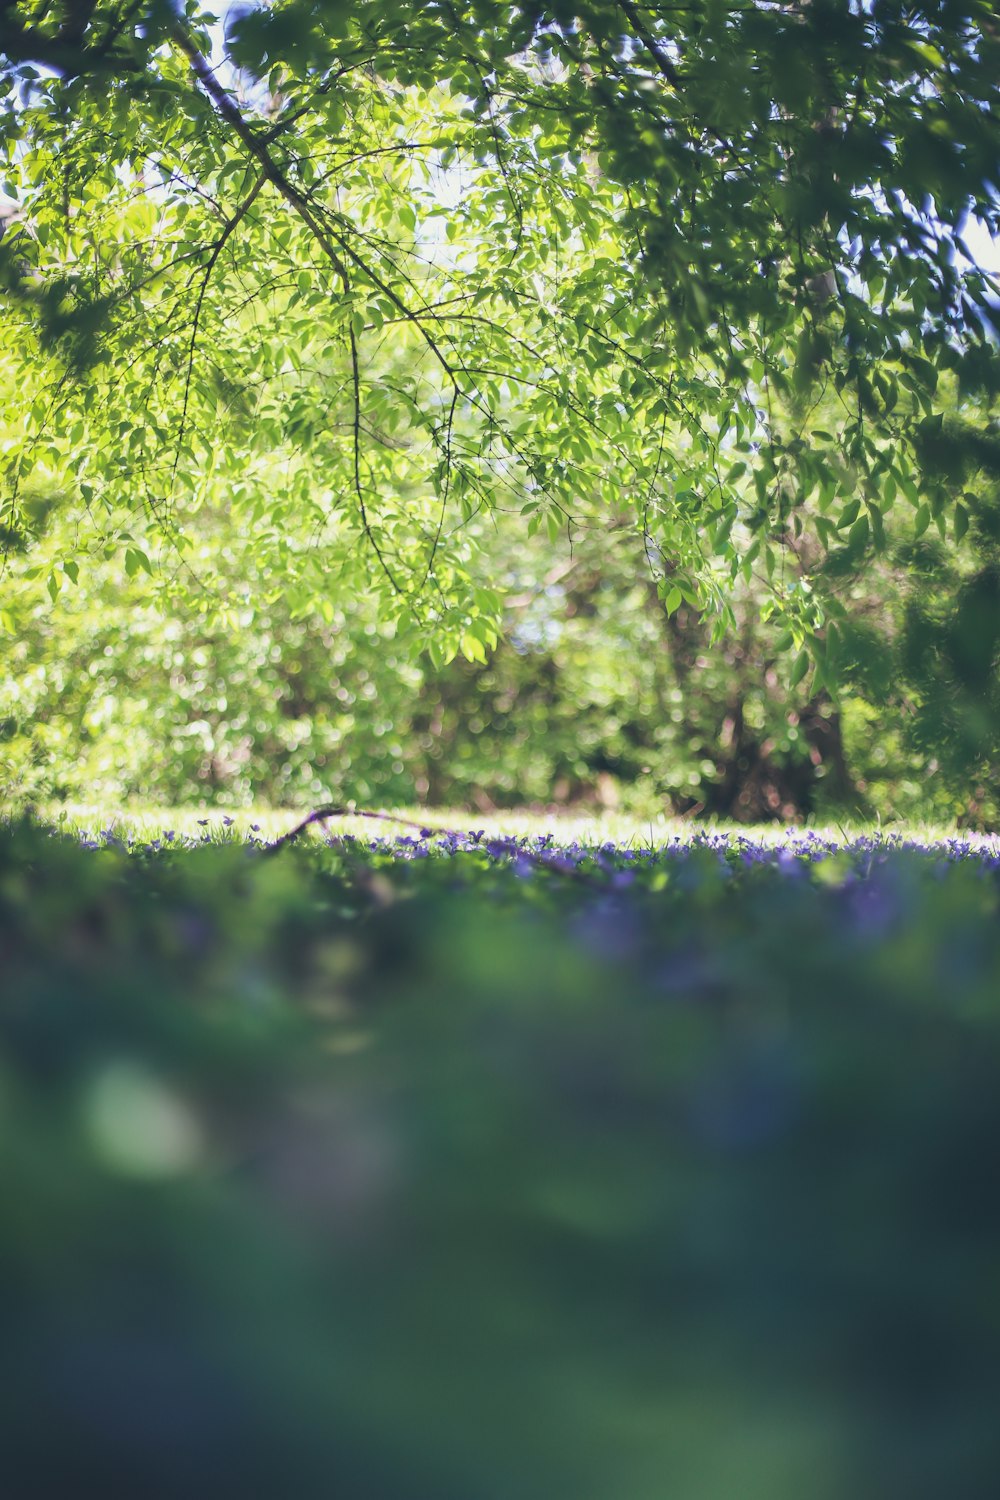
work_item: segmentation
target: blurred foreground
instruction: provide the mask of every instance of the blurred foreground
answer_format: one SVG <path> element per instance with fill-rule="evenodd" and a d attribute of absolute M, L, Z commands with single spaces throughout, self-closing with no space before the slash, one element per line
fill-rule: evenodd
<path fill-rule="evenodd" d="M 928 1500 L 993 1498 L 1000 1487 L 1000 1206 L 994 1176 L 1000 1125 L 1000 934 L 995 857 L 859 845 L 852 854 L 801 847 L 772 857 L 706 847 L 657 855 L 444 847 L 418 839 L 391 854 L 361 845 L 285 849 L 272 858 L 242 846 L 86 849 L 23 824 L 0 838 L 0 1309 L 4 1493 L 13 1499 L 104 1496 L 400 1500 Z"/>

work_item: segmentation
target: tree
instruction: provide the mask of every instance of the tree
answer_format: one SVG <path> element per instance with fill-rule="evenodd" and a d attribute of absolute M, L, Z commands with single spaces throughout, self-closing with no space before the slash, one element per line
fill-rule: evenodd
<path fill-rule="evenodd" d="M 279 587 L 300 614 L 332 610 L 331 593 L 373 589 L 404 637 L 480 661 L 495 641 L 499 599 L 475 566 L 476 519 L 516 506 L 530 531 L 601 527 L 611 508 L 639 528 L 667 610 L 698 607 L 717 638 L 733 618 L 727 594 L 737 579 L 763 579 L 800 677 L 814 660 L 818 688 L 833 671 L 824 644 L 835 595 L 819 600 L 802 557 L 824 555 L 844 531 L 858 556 L 883 546 L 885 513 L 899 497 L 944 525 L 953 497 L 917 463 L 944 370 L 969 391 L 996 384 L 996 288 L 967 255 L 962 234 L 970 210 L 996 231 L 1000 31 L 988 0 L 940 3 L 656 4 L 289 0 L 229 14 L 224 29 L 197 4 L 65 0 L 40 7 L 2 0 L 0 45 L 12 91 L 2 122 L 7 155 L 5 379 L 22 394 L 8 431 L 2 480 L 7 532 L 18 535 L 26 490 L 42 482 L 109 522 L 131 568 L 161 565 L 166 585 L 202 593 L 219 610 L 262 607 Z M 193 535 L 207 512 L 253 534 L 253 564 L 240 599 L 207 567 L 188 571 Z M 822 395 L 831 425 L 809 421 Z"/>

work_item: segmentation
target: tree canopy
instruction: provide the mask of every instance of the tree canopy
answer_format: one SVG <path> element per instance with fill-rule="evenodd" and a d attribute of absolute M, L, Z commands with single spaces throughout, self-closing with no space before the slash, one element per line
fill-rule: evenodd
<path fill-rule="evenodd" d="M 626 518 L 640 532 L 667 611 L 694 606 L 724 632 L 733 583 L 755 579 L 801 677 L 813 659 L 820 679 L 836 675 L 837 587 L 814 588 L 832 552 L 856 561 L 884 546 L 888 510 L 909 506 L 914 528 L 962 536 L 969 509 L 926 456 L 941 440 L 944 403 L 998 391 L 997 288 L 963 241 L 970 213 L 998 232 L 1000 27 L 990 0 L 632 3 L 498 4 L 488 0 L 288 0 L 216 14 L 159 0 L 0 0 L 0 58 L 8 91 L 1 115 L 4 321 L 1 498 L 7 551 L 26 547 L 41 494 L 80 515 L 79 541 L 49 578 L 54 591 L 86 565 L 88 551 L 121 547 L 126 570 L 150 569 L 209 611 L 254 612 L 282 593 L 297 614 L 333 616 L 338 596 L 374 591 L 383 615 L 414 642 L 481 661 L 495 642 L 500 599 L 475 557 L 489 518 L 511 509 L 554 538 Z M 212 561 L 233 535 L 247 539 L 242 583 Z"/>

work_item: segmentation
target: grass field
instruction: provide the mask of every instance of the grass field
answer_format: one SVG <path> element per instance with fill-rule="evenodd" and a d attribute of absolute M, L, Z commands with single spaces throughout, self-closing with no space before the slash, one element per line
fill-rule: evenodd
<path fill-rule="evenodd" d="M 360 819 L 350 841 L 310 838 L 270 853 L 245 840 L 272 840 L 297 822 L 293 813 L 250 814 L 64 809 L 63 838 L 24 821 L 0 830 L 0 1449 L 11 1500 L 120 1493 L 156 1500 L 222 1500 L 562 1500 L 992 1500 L 1000 1490 L 1000 1320 L 997 1315 L 1000 1209 L 995 1178 L 1000 1116 L 1000 850 L 948 830 L 806 833 L 501 817 L 478 838 L 425 837 L 408 827 L 388 846 Z M 416 811 L 418 825 L 482 829 L 488 820 Z"/>
<path fill-rule="evenodd" d="M 788 829 L 777 823 L 753 825 L 714 820 L 667 817 L 639 819 L 612 812 L 585 815 L 562 811 L 498 811 L 487 815 L 462 809 L 405 807 L 370 810 L 384 812 L 386 821 L 347 816 L 330 820 L 323 825 L 330 834 L 350 834 L 359 838 L 392 838 L 410 823 L 436 830 L 484 830 L 487 835 L 537 838 L 551 833 L 557 845 L 576 841 L 593 846 L 610 842 L 623 847 L 655 847 L 703 833 L 749 838 L 763 844 L 779 844 L 788 837 Z M 43 806 L 37 813 L 43 822 L 89 837 L 109 828 L 122 837 L 142 841 L 161 837 L 167 831 L 192 839 L 257 837 L 270 842 L 292 828 L 311 811 L 262 807 L 227 810 L 186 807 L 164 808 L 131 804 L 121 808 L 73 803 Z M 939 844 L 958 837 L 976 847 L 1000 848 L 1000 834 L 967 832 L 952 825 L 914 822 L 887 825 L 846 821 L 842 823 L 808 822 L 802 827 L 832 841 L 848 842 L 859 837 L 889 837 L 925 844 Z M 393 823 L 393 813 L 402 821 Z"/>

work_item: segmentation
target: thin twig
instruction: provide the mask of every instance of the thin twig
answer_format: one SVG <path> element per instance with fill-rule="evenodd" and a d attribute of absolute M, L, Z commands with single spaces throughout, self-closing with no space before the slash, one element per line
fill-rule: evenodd
<path fill-rule="evenodd" d="M 393 823 L 418 830 L 423 835 L 436 834 L 457 839 L 465 836 L 457 830 L 449 828 L 430 828 L 428 824 L 399 815 L 382 811 L 363 810 L 337 805 L 327 805 L 314 810 L 290 830 L 266 846 L 263 852 L 265 856 L 272 855 L 287 845 L 295 841 L 313 825 L 323 823 L 332 818 L 354 817 Z M 555 872 L 589 885 L 603 888 L 605 882 L 600 881 L 573 865 L 558 864 L 545 857 L 545 853 L 524 847 L 511 850 L 537 868 Z"/>

